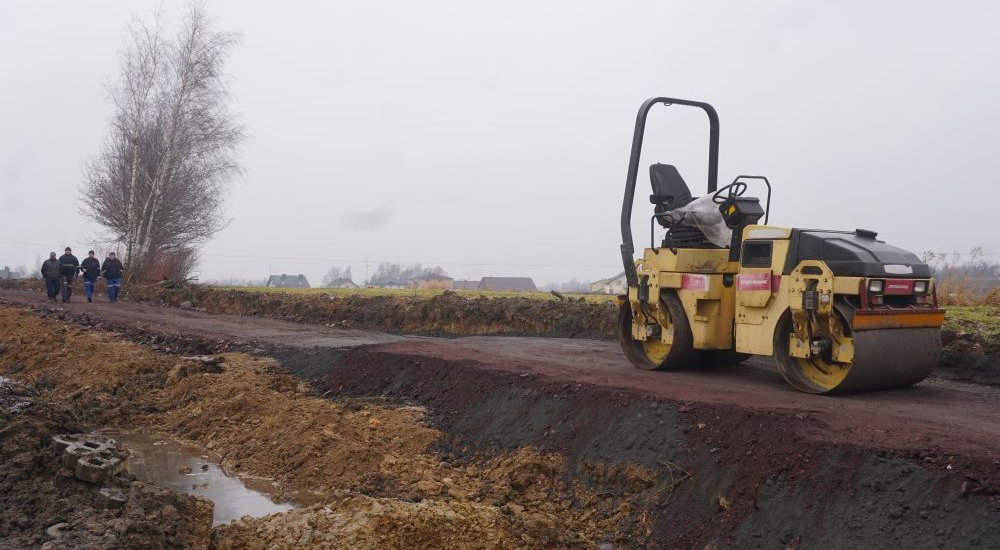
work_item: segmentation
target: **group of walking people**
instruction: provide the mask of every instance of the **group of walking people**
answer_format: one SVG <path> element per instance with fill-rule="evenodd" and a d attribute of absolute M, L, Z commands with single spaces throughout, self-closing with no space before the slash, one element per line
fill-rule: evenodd
<path fill-rule="evenodd" d="M 121 261 L 117 259 L 115 252 L 110 252 L 103 263 L 98 261 L 93 250 L 88 251 L 88 257 L 84 259 L 82 263 L 73 255 L 70 247 L 66 247 L 63 255 L 57 259 L 56 252 L 51 252 L 49 259 L 44 262 L 41 267 L 41 274 L 45 281 L 47 295 L 50 302 L 56 302 L 61 295 L 61 302 L 69 302 L 72 294 L 74 280 L 78 274 L 82 275 L 85 294 L 88 302 L 93 302 L 94 288 L 99 276 L 106 279 L 109 302 L 113 303 L 117 301 L 124 269 Z"/>

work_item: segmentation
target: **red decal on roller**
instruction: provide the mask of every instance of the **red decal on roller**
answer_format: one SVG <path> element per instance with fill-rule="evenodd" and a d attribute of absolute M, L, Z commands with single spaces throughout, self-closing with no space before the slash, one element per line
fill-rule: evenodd
<path fill-rule="evenodd" d="M 770 291 L 772 280 L 770 273 L 750 273 L 746 274 L 739 274 L 736 276 L 737 290 L 744 291 L 758 291 L 765 290 Z"/>
<path fill-rule="evenodd" d="M 909 295 L 913 293 L 913 289 L 914 281 L 906 279 L 887 279 L 885 283 L 884 294 L 889 295 Z"/>
<path fill-rule="evenodd" d="M 707 291 L 709 287 L 709 279 L 708 275 L 690 274 L 682 274 L 682 289 L 686 290 Z"/>

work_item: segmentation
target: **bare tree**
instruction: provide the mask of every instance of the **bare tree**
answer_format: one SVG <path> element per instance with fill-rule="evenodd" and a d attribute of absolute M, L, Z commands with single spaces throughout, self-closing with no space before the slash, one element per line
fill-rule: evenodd
<path fill-rule="evenodd" d="M 109 93 L 116 112 L 102 150 L 85 168 L 81 210 L 106 228 L 109 239 L 124 246 L 126 273 L 131 280 L 165 277 L 186 278 L 195 265 L 198 247 L 227 225 L 221 210 L 230 179 L 240 171 L 235 155 L 244 138 L 243 128 L 228 110 L 230 96 L 223 68 L 230 51 L 237 43 L 238 35 L 216 29 L 200 5 L 190 5 L 175 35 L 168 38 L 158 14 L 150 24 L 136 19 L 130 26 L 127 46 L 121 57 L 121 78 Z"/>
<path fill-rule="evenodd" d="M 321 285 L 323 287 L 328 287 L 338 281 L 343 279 L 352 280 L 351 267 L 347 266 L 346 268 L 334 267 L 329 270 L 323 277 Z"/>

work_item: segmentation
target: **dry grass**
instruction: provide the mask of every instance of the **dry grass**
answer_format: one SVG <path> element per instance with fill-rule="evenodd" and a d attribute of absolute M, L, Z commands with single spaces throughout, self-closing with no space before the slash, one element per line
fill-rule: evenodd
<path fill-rule="evenodd" d="M 985 282 L 980 278 L 973 277 L 966 272 L 957 273 L 953 272 L 947 272 L 935 281 L 937 296 L 940 304 L 947 306 L 1000 306 L 1000 281 Z"/>

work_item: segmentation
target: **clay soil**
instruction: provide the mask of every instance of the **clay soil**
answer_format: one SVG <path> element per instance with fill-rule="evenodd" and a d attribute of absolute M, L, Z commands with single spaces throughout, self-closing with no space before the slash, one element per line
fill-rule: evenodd
<path fill-rule="evenodd" d="M 136 496 L 122 515 L 91 507 L 92 487 L 79 481 L 61 480 L 45 468 L 49 440 L 54 432 L 97 429 L 156 431 L 204 446 L 232 473 L 272 480 L 276 498 L 315 505 L 264 519 L 246 519 L 211 531 L 212 548 L 329 547 L 590 547 L 607 539 L 642 541 L 648 533 L 635 503 L 673 489 L 656 483 L 654 472 L 634 465 L 602 471 L 614 490 L 603 484 L 578 485 L 564 477 L 564 458 L 523 447 L 475 461 L 449 463 L 436 449 L 443 434 L 427 424 L 424 409 L 356 399 L 322 400 L 304 381 L 281 372 L 276 361 L 236 353 L 224 355 L 221 372 L 208 371 L 200 361 L 159 354 L 99 332 L 41 319 L 27 312 L 3 308 L 0 312 L 0 372 L 31 389 L 33 407 L 8 417 L 2 435 L 5 463 L 22 466 L 4 478 L 5 500 L 0 531 L 26 546 L 45 541 L 45 528 L 69 519 L 72 523 L 55 542 L 85 540 L 95 548 L 148 547 L 149 540 L 136 538 L 132 532 L 153 529 L 185 533 L 186 537 L 161 535 L 159 542 L 166 546 L 210 547 L 204 532 L 195 533 L 189 524 L 205 525 L 204 504 L 192 498 L 159 490 L 170 499 L 194 504 L 171 506 L 169 518 L 154 511 L 128 524 Z"/>
<path fill-rule="evenodd" d="M 391 335 L 126 303 L 50 306 L 5 292 L 0 297 L 31 306 L 0 312 L 0 373 L 37 386 L 38 401 L 58 403 L 81 428 L 152 429 L 208 447 L 230 472 L 272 480 L 275 494 L 309 506 L 265 518 L 245 519 L 210 531 L 208 545 L 219 548 L 325 547 L 592 547 L 604 544 L 626 548 L 955 548 L 1000 546 L 1000 394 L 990 386 L 931 379 L 914 389 L 825 399 L 793 392 L 763 364 L 651 374 L 628 367 L 612 343 L 596 340 L 510 337 L 430 338 Z M 38 503 L 17 492 L 8 507 L 28 519 L 1 525 L 10 533 L 33 533 L 44 541 L 44 528 L 62 517 L 33 514 Z M 226 352 L 221 372 L 208 372 L 184 354 Z M 13 447 L 43 452 L 46 436 L 40 432 Z M 82 353 L 100 358 L 93 362 L 72 361 Z"/>

